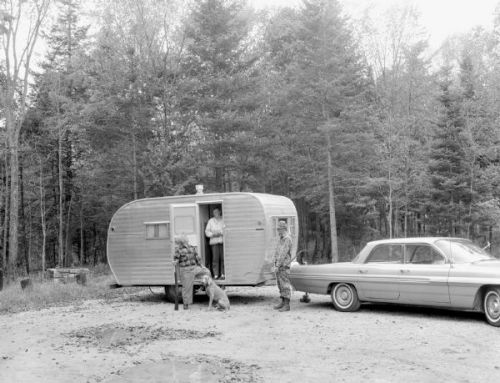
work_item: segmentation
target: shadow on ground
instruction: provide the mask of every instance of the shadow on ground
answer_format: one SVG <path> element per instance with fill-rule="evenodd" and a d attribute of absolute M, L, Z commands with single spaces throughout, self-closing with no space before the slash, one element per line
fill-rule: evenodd
<path fill-rule="evenodd" d="M 271 296 L 259 293 L 257 286 L 254 291 L 246 292 L 233 290 L 227 287 L 226 292 L 232 306 L 255 304 L 259 302 L 267 302 L 271 303 L 278 299 L 278 290 L 275 296 Z M 167 301 L 163 288 L 157 287 L 150 288 L 152 289 L 147 288 L 129 295 L 125 290 L 121 298 L 126 302 L 139 302 L 155 304 L 156 303 L 172 303 Z M 194 303 L 208 303 L 208 296 L 201 290 L 194 294 Z"/>

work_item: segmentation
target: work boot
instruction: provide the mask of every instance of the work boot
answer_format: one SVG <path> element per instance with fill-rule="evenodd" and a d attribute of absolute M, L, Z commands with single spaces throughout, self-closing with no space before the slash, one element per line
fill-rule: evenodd
<path fill-rule="evenodd" d="M 282 296 L 281 298 L 280 296 L 281 302 L 273 307 L 274 309 L 278 310 L 282 308 L 285 304 L 285 300 Z"/>
<path fill-rule="evenodd" d="M 290 311 L 290 299 L 284 298 L 284 302 L 283 307 L 282 307 L 278 310 L 281 312 Z"/>

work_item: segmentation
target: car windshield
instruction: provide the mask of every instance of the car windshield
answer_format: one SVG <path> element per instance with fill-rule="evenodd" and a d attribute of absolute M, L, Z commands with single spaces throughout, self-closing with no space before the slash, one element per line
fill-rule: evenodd
<path fill-rule="evenodd" d="M 434 243 L 439 248 L 455 263 L 468 263 L 487 260 L 495 259 L 485 251 L 480 248 L 471 242 L 467 240 L 452 239 L 454 240 L 439 240 Z"/>

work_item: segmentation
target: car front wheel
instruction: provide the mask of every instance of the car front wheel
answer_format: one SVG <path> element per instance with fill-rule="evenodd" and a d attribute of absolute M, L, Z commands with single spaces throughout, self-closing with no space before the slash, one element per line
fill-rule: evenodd
<path fill-rule="evenodd" d="M 486 318 L 489 324 L 495 326 L 500 327 L 500 290 L 496 288 L 490 288 L 486 293 L 484 299 L 484 310 Z"/>
<path fill-rule="evenodd" d="M 358 310 L 360 306 L 360 302 L 358 298 L 357 291 L 352 285 L 344 283 L 340 283 L 335 285 L 331 292 L 331 296 L 333 304 L 336 310 L 345 312 L 354 311 Z"/>

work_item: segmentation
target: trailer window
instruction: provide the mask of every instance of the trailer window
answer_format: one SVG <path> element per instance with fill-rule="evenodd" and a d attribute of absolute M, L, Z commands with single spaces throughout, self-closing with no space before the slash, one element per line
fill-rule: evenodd
<path fill-rule="evenodd" d="M 278 224 L 279 221 L 283 221 L 287 223 L 288 227 L 288 230 L 292 237 L 292 238 L 295 237 L 296 230 L 295 225 L 296 225 L 295 221 L 295 217 L 289 217 L 291 216 L 285 217 L 281 217 L 277 216 L 279 217 L 273 217 L 273 229 L 274 237 L 278 237 L 279 236 L 277 228 Z"/>
<path fill-rule="evenodd" d="M 195 232 L 194 216 L 176 216 L 175 219 L 175 234 L 178 235 L 184 235 L 196 233 Z"/>
<path fill-rule="evenodd" d="M 168 222 L 156 222 L 152 223 L 145 223 L 146 229 L 146 239 L 168 239 L 170 236 L 170 223 Z"/>

